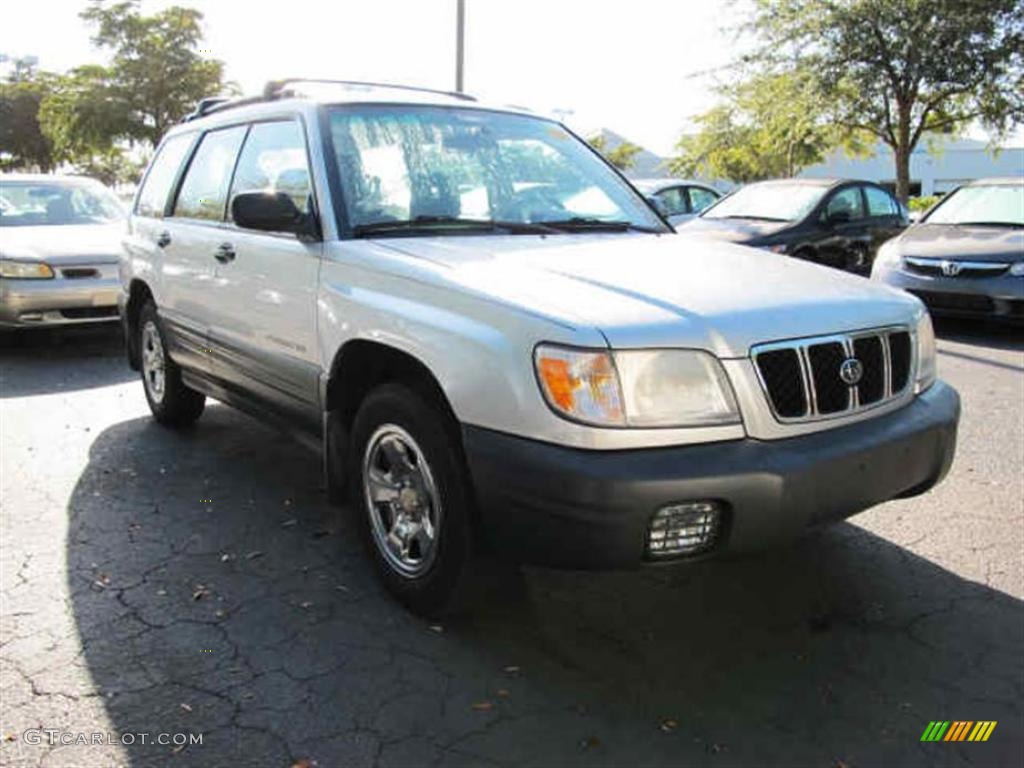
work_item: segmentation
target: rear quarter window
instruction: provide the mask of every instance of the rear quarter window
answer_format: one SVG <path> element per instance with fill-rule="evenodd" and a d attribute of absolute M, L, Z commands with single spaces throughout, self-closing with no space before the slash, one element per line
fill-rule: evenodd
<path fill-rule="evenodd" d="M 871 217 L 886 217 L 899 215 L 899 209 L 894 198 L 880 188 L 868 186 L 864 188 L 867 200 L 868 214 Z"/>
<path fill-rule="evenodd" d="M 151 163 L 138 198 L 135 210 L 136 215 L 149 217 L 162 218 L 169 195 L 178 171 L 185 159 L 194 137 L 194 134 L 180 134 L 169 139 L 164 143 Z"/>

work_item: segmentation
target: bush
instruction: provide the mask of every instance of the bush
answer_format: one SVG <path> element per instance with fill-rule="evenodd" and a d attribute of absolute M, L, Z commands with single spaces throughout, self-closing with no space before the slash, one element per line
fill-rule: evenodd
<path fill-rule="evenodd" d="M 930 196 L 923 196 L 911 198 L 908 201 L 909 210 L 915 212 L 922 212 L 928 209 L 940 199 L 940 195 L 932 195 Z"/>

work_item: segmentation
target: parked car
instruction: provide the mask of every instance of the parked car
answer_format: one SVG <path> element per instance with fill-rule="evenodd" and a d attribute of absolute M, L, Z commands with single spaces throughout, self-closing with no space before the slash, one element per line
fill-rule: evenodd
<path fill-rule="evenodd" d="M 142 183 L 124 244 L 121 299 L 130 364 L 139 370 L 154 419 L 175 428 L 197 421 L 208 395 L 260 416 L 320 449 L 332 497 L 347 487 L 351 510 L 382 580 L 408 607 L 430 615 L 455 609 L 480 583 L 479 568 L 495 556 L 573 568 L 616 568 L 693 560 L 766 546 L 893 498 L 923 494 L 946 474 L 953 457 L 960 402 L 954 390 L 936 379 L 934 341 L 928 313 L 914 296 L 818 266 L 731 245 L 677 236 L 610 166 L 560 123 L 528 113 L 478 104 L 467 96 L 393 87 L 287 81 L 269 85 L 261 98 L 207 105 L 166 134 Z"/>
<path fill-rule="evenodd" d="M 979 179 L 959 187 L 948 194 L 925 214 L 921 222 L 885 244 L 880 251 L 872 273 L 872 279 L 907 290 L 922 299 L 934 314 L 974 317 L 1024 323 L 1024 177 Z"/>
<path fill-rule="evenodd" d="M 907 213 L 886 189 L 870 182 L 841 179 L 789 179 L 749 184 L 722 199 L 682 227 L 680 231 L 705 235 L 789 255 L 829 266 L 867 275 L 878 248 L 908 225 Z"/>
<path fill-rule="evenodd" d="M 10 329 L 113 321 L 117 320 L 119 285 L 117 268 L 126 213 L 112 193 L 97 181 L 78 177 L 18 174 L 0 174 L 0 327 Z"/>
<path fill-rule="evenodd" d="M 655 201 L 657 206 L 671 224 L 677 225 L 691 219 L 720 198 L 721 194 L 712 187 L 698 181 L 670 178 L 666 179 L 638 179 L 632 181 L 633 185 L 644 194 Z"/>

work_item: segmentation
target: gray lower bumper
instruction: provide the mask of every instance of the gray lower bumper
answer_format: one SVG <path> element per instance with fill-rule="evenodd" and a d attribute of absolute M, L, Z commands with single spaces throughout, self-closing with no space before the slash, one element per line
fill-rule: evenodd
<path fill-rule="evenodd" d="M 464 427 L 464 445 L 479 503 L 482 532 L 492 547 L 518 560 L 572 568 L 615 568 L 642 565 L 648 528 L 653 512 L 665 505 L 688 500 L 717 500 L 726 507 L 726 534 L 714 553 L 752 550 L 790 539 L 807 527 L 841 519 L 890 499 L 922 493 L 944 478 L 953 460 L 960 409 L 959 396 L 941 381 L 904 408 L 879 417 L 840 428 L 777 441 L 739 440 L 710 444 L 627 451 L 586 451 L 542 443 L 474 427 Z"/>
<path fill-rule="evenodd" d="M 872 277 L 891 286 L 905 290 L 919 296 L 933 315 L 943 315 L 985 318 L 1020 322 L 1024 321 L 1024 278 L 1016 277 L 1007 274 L 994 277 L 954 277 L 928 276 L 909 273 L 901 269 L 888 269 Z"/>
<path fill-rule="evenodd" d="M 117 295 L 121 292 L 117 276 L 108 278 L 65 279 L 59 278 L 44 280 L 0 279 L 0 327 L 14 328 L 25 327 L 39 327 L 85 323 L 117 321 Z"/>

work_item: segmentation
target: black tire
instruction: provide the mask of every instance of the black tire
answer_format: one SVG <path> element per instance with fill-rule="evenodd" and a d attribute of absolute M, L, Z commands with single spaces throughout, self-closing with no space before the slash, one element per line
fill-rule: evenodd
<path fill-rule="evenodd" d="M 460 446 L 457 425 L 436 399 L 403 384 L 387 383 L 371 391 L 361 404 L 354 421 L 348 458 L 347 484 L 350 506 L 380 578 L 392 594 L 414 613 L 429 617 L 457 614 L 469 610 L 482 591 L 484 579 L 473 530 L 474 496 Z M 436 548 L 431 563 L 424 572 L 414 575 L 404 574 L 388 560 L 374 532 L 373 515 L 380 514 L 367 501 L 364 485 L 364 465 L 370 440 L 392 426 L 397 426 L 410 437 L 428 465 L 427 470 L 439 497 L 441 512 L 432 549 Z"/>
<path fill-rule="evenodd" d="M 181 428 L 194 424 L 203 412 L 205 405 L 205 395 L 188 387 L 182 382 L 181 369 L 169 356 L 167 340 L 153 301 L 148 301 L 141 309 L 136 330 L 140 361 L 141 376 L 145 395 L 154 419 L 162 425 L 174 428 Z M 152 327 L 159 340 L 159 352 L 163 362 L 163 383 L 162 394 L 158 391 L 145 361 L 146 351 L 156 352 L 155 345 L 149 346 L 147 336 Z"/>

